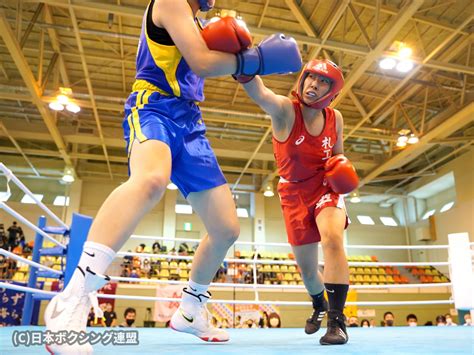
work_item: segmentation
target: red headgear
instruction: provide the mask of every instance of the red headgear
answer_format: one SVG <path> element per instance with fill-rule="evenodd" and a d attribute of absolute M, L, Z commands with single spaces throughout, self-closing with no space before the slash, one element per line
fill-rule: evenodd
<path fill-rule="evenodd" d="M 315 109 L 322 109 L 327 107 L 338 95 L 344 84 L 344 80 L 342 71 L 336 64 L 331 61 L 325 59 L 323 60 L 310 60 L 305 66 L 298 80 L 297 91 L 292 93 L 294 94 L 300 103 Z M 330 79 L 331 83 L 329 91 L 323 96 L 316 101 L 310 104 L 306 104 L 303 100 L 303 89 L 305 78 L 311 73 L 316 74 L 324 77 Z"/>

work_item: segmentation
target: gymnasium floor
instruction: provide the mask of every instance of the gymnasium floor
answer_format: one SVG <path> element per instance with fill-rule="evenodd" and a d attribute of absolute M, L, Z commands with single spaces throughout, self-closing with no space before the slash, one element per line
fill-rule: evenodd
<path fill-rule="evenodd" d="M 138 332 L 139 345 L 106 346 L 100 345 L 94 346 L 95 354 L 165 354 L 236 354 L 240 355 L 263 354 L 294 355 L 315 354 L 321 355 L 338 353 L 349 354 L 451 354 L 474 354 L 474 327 L 459 327 L 418 327 L 414 328 L 404 327 L 382 328 L 353 328 L 349 329 L 350 342 L 344 346 L 320 346 L 318 340 L 324 329 L 315 335 L 309 336 L 304 333 L 302 329 L 230 329 L 231 339 L 229 343 L 214 344 L 203 342 L 192 336 L 175 332 L 169 329 L 157 328 L 135 328 Z M 0 329 L 0 354 L 46 354 L 43 346 L 25 347 L 26 346 L 15 347 L 12 342 L 13 331 L 24 331 L 28 330 L 41 331 L 45 327 L 6 327 Z M 90 331 L 103 332 L 107 329 L 91 328 Z M 113 328 L 113 330 L 131 330 L 128 328 Z"/>

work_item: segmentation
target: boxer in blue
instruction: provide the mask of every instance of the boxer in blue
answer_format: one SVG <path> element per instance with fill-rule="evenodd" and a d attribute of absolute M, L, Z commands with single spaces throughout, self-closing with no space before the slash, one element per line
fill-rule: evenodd
<path fill-rule="evenodd" d="M 232 195 L 205 134 L 206 129 L 198 104 L 204 100 L 203 90 L 204 78 L 227 75 L 258 75 L 294 72 L 301 68 L 301 58 L 295 41 L 282 35 L 272 35 L 255 48 L 247 48 L 250 43 L 248 31 L 229 20 L 210 24 L 204 37 L 201 23 L 196 17 L 198 10 L 207 11 L 214 5 L 214 0 L 155 0 L 150 2 L 144 15 L 137 55 L 137 69 L 136 80 L 125 106 L 125 117 L 123 124 L 129 160 L 129 179 L 112 192 L 101 207 L 91 228 L 77 268 L 64 291 L 52 299 L 45 312 L 45 322 L 49 331 L 85 331 L 87 316 L 91 305 L 98 305 L 94 292 L 108 281 L 105 272 L 119 250 L 135 229 L 142 217 L 160 201 L 170 180 L 175 183 L 204 223 L 208 233 L 201 242 L 196 252 L 188 286 L 184 288 L 181 306 L 172 318 L 170 326 L 175 330 L 192 334 L 206 341 L 225 341 L 229 339 L 227 332 L 211 327 L 205 302 L 210 298 L 208 286 L 230 247 L 239 236 L 239 226 Z M 69 345 L 52 344 L 47 348 L 51 353 L 71 352 L 84 354 L 92 352 L 91 344 Z M 278 60 L 284 56 L 284 63 Z"/>

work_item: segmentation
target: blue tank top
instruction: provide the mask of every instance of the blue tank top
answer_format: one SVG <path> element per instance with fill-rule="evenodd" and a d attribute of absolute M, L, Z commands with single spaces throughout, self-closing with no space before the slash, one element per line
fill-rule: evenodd
<path fill-rule="evenodd" d="M 200 77 L 193 72 L 172 40 L 164 29 L 158 29 L 169 38 L 159 43 L 152 39 L 149 32 L 151 16 L 154 0 L 151 0 L 147 8 L 142 23 L 141 33 L 137 52 L 136 63 L 136 80 L 132 87 L 132 91 L 147 90 L 157 91 L 163 94 L 182 98 L 182 99 L 200 102 L 204 100 L 203 87 L 204 89 L 204 79 Z M 200 31 L 202 29 L 202 25 L 196 17 L 195 21 Z"/>

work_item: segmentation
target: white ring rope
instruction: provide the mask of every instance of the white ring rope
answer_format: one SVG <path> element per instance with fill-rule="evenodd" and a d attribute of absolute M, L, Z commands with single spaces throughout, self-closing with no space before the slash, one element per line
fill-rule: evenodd
<path fill-rule="evenodd" d="M 67 246 L 63 244 L 54 238 L 49 235 L 27 219 L 3 202 L 0 202 L 0 207 L 23 223 L 36 232 L 41 235 L 45 238 L 63 248 L 64 250 Z"/>
<path fill-rule="evenodd" d="M 17 255 L 6 250 L 2 248 L 0 248 L 0 254 L 22 262 L 36 268 L 46 270 L 50 272 L 58 275 L 62 275 L 64 273 L 62 272 L 43 265 L 30 260 Z"/>
<path fill-rule="evenodd" d="M 57 223 L 61 226 L 69 230 L 69 227 L 46 206 L 42 202 L 36 198 L 32 192 L 17 178 L 10 169 L 9 169 L 2 163 L 0 163 L 0 168 L 4 173 L 8 181 L 12 180 L 15 184 L 35 201 L 41 209 L 42 209 Z"/>
<path fill-rule="evenodd" d="M 395 249 L 405 249 L 409 250 L 426 249 L 448 249 L 448 245 L 383 245 L 345 245 L 344 247 L 348 249 L 381 249 L 379 250 L 388 249 L 386 250 Z M 149 236 L 139 235 L 132 235 L 130 239 L 160 240 L 163 241 L 184 242 L 195 243 L 200 243 L 201 240 L 197 239 L 182 238 L 162 237 Z M 290 243 L 255 242 L 241 241 L 237 241 L 233 244 L 238 245 L 247 245 L 254 246 L 252 245 L 267 246 L 286 247 L 290 247 Z M 471 245 L 474 245 L 472 242 Z"/>
<path fill-rule="evenodd" d="M 424 266 L 428 265 L 435 266 L 445 266 L 451 264 L 448 262 L 348 262 L 349 266 L 365 266 L 369 267 L 382 266 Z M 116 254 L 116 257 L 125 256 L 137 256 L 143 258 L 169 259 L 186 260 L 193 260 L 193 256 L 165 254 L 144 253 L 130 252 L 125 252 L 121 251 Z M 246 264 L 266 264 L 273 265 L 271 264 L 286 265 L 297 265 L 296 261 L 290 260 L 278 260 L 252 259 L 243 259 L 227 258 L 223 260 L 229 263 Z M 324 261 L 320 261 L 319 264 L 324 266 Z"/>
<path fill-rule="evenodd" d="M 389 305 L 393 306 L 408 305 L 424 305 L 447 304 L 453 304 L 454 300 L 425 300 L 421 301 L 378 301 L 346 302 L 346 306 L 384 306 Z M 216 300 L 210 299 L 208 303 L 227 304 L 247 304 L 252 305 L 259 304 L 283 306 L 283 305 L 296 306 L 311 306 L 313 302 L 296 301 L 292 302 L 288 301 L 263 301 L 241 300 Z M 181 298 L 167 298 L 163 297 L 141 296 L 121 295 L 97 294 L 98 298 L 117 299 L 151 301 L 174 302 L 181 302 Z M 28 287 L 11 284 L 3 282 L 0 282 L 0 288 L 12 289 L 14 290 L 39 294 L 45 294 L 54 296 L 59 293 L 56 292 L 41 290 Z"/>
<path fill-rule="evenodd" d="M 209 285 L 212 287 L 237 288 L 247 288 L 251 289 L 255 288 L 262 289 L 299 289 L 306 290 L 305 286 L 301 285 L 284 285 L 262 284 L 224 283 L 214 282 Z M 350 289 L 369 289 L 410 288 L 420 288 L 443 287 L 450 287 L 452 283 L 448 282 L 449 283 L 434 283 L 412 284 L 395 284 L 373 285 L 350 285 Z M 148 283 L 168 285 L 168 284 L 175 285 L 187 285 L 188 281 L 150 279 L 114 276 L 109 276 L 111 280 L 118 281 L 136 283 Z"/>

